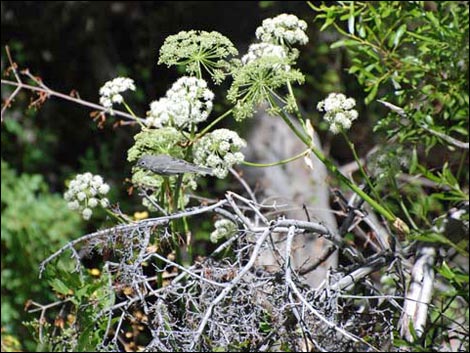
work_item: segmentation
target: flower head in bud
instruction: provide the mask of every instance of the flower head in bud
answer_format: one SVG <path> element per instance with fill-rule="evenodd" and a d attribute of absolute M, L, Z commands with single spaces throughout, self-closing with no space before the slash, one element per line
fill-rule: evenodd
<path fill-rule="evenodd" d="M 116 78 L 107 82 L 101 87 L 99 91 L 100 97 L 100 104 L 106 108 L 113 115 L 112 109 L 113 103 L 121 104 L 125 99 L 122 97 L 121 93 L 129 90 L 135 91 L 136 88 L 133 80 L 129 78 L 121 77 Z"/>
<path fill-rule="evenodd" d="M 246 142 L 238 136 L 236 132 L 226 129 L 218 129 L 206 135 L 196 142 L 194 146 L 194 160 L 197 165 L 211 168 L 215 176 L 219 178 L 225 178 L 228 173 L 228 168 L 244 160 L 244 155 L 240 150 L 246 146 Z"/>
<path fill-rule="evenodd" d="M 69 188 L 64 194 L 64 199 L 68 201 L 67 205 L 69 209 L 78 211 L 85 220 L 89 220 L 94 212 L 91 210 L 99 205 L 104 208 L 109 207 L 109 200 L 103 196 L 109 192 L 109 185 L 104 182 L 102 177 L 98 175 L 93 176 L 91 173 L 86 173 L 82 174 L 78 174 L 69 184 Z"/>
<path fill-rule="evenodd" d="M 345 94 L 337 93 L 331 93 L 325 100 L 321 101 L 317 104 L 317 109 L 322 112 L 325 112 L 324 119 L 329 125 L 329 129 L 333 134 L 337 134 L 343 130 L 348 130 L 351 126 L 353 121 L 358 118 L 358 112 L 354 108 L 356 103 L 353 98 L 346 98 Z"/>
<path fill-rule="evenodd" d="M 282 14 L 272 18 L 268 18 L 263 21 L 261 26 L 256 29 L 256 36 L 261 42 L 285 45 L 290 45 L 298 43 L 302 45 L 306 44 L 308 42 L 308 38 L 304 31 L 307 29 L 307 24 L 304 20 L 299 20 L 297 16 L 289 14 Z"/>

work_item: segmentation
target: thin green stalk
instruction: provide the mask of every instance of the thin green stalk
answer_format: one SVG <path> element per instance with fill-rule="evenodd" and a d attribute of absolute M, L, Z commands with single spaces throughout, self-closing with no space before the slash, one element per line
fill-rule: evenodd
<path fill-rule="evenodd" d="M 202 79 L 202 75 L 201 64 L 202 63 L 198 62 L 198 69 L 196 77 L 199 79 Z"/>
<path fill-rule="evenodd" d="M 365 180 L 371 191 L 376 199 L 380 199 L 380 197 L 377 193 L 374 187 L 361 162 L 354 145 L 351 140 L 350 140 L 346 134 L 343 129 L 341 129 L 341 133 L 346 141 L 349 147 L 353 154 L 353 156 L 358 166 L 360 172 Z"/>
<path fill-rule="evenodd" d="M 309 139 L 303 132 L 296 128 L 292 122 L 289 118 L 285 113 L 283 109 L 281 108 L 280 110 L 280 114 L 282 118 L 289 127 L 301 141 L 305 143 L 308 147 L 310 147 L 310 143 Z M 272 106 L 276 106 L 280 108 L 276 103 L 273 97 L 269 96 L 268 98 L 271 105 Z"/>
<path fill-rule="evenodd" d="M 418 230 L 418 227 L 413 220 L 404 204 L 400 195 L 399 194 L 399 188 L 396 180 L 394 177 L 390 177 L 391 183 L 393 186 L 393 191 L 400 207 L 403 213 L 406 217 L 408 221 L 411 225 L 413 229 Z"/>
<path fill-rule="evenodd" d="M 324 165 L 344 183 L 366 201 L 372 207 L 378 212 L 384 216 L 388 221 L 392 222 L 396 221 L 397 217 L 390 212 L 373 199 L 368 195 L 361 189 L 356 185 L 351 182 L 347 177 L 342 174 L 334 164 L 330 161 L 317 149 L 312 144 L 311 150 Z M 307 143 L 307 140 L 302 142 Z"/>
<path fill-rule="evenodd" d="M 294 94 L 292 86 L 290 81 L 287 81 L 287 85 L 289 94 L 291 97 L 291 98 L 294 103 L 294 111 L 297 118 L 301 125 L 305 132 L 307 129 L 301 113 L 297 103 L 297 101 Z"/>
<path fill-rule="evenodd" d="M 408 221 L 411 225 L 413 229 L 418 230 L 418 227 L 413 220 L 404 204 L 402 200 L 400 200 L 399 203 L 400 206 Z"/>
<path fill-rule="evenodd" d="M 293 92 L 292 86 L 290 81 L 287 81 L 287 86 L 289 94 L 291 97 L 291 98 L 295 105 L 295 111 L 298 119 L 301 120 L 300 110 L 299 110 L 295 96 Z"/>
<path fill-rule="evenodd" d="M 180 209 L 184 209 L 184 202 L 181 202 L 181 208 L 179 204 L 183 197 L 182 183 L 184 174 L 180 174 L 177 178 L 174 191 L 173 208 L 173 212 L 176 212 Z M 174 222 L 174 230 L 178 231 L 181 230 L 183 234 L 188 234 L 189 228 L 186 217 L 184 217 L 179 221 Z M 181 264 L 182 258 L 182 252 L 180 247 L 176 243 L 175 249 L 177 262 Z M 194 124 L 191 127 L 190 137 L 189 139 L 191 142 L 194 141 L 195 137 L 196 128 Z M 191 153 L 192 147 L 193 146 L 189 145 L 186 150 L 185 154 L 184 159 L 187 159 Z M 188 254 L 189 257 L 192 261 L 192 248 L 191 244 L 187 244 Z"/>
<path fill-rule="evenodd" d="M 187 253 L 189 264 L 192 264 L 193 262 L 193 251 L 191 242 L 191 238 L 187 244 Z M 189 227 L 186 216 L 182 218 L 184 229 L 184 233 L 186 236 L 189 232 Z M 188 239 L 187 235 L 186 238 L 187 239 Z"/>
<path fill-rule="evenodd" d="M 308 149 L 294 156 L 280 161 L 269 163 L 255 163 L 246 161 L 242 161 L 241 163 L 248 166 L 255 167 L 270 167 L 289 163 L 302 157 L 306 155 L 310 150 L 311 149 Z"/>
<path fill-rule="evenodd" d="M 134 119 L 141 127 L 145 127 L 145 126 L 141 121 L 141 119 L 136 116 L 136 115 L 130 107 L 124 100 L 122 103 L 126 109 L 129 113 L 130 114 L 131 114 Z"/>
<path fill-rule="evenodd" d="M 222 120 L 227 116 L 232 113 L 233 109 L 232 107 L 231 109 L 227 111 L 223 114 L 217 118 L 213 121 L 207 126 L 198 134 L 196 135 L 196 139 L 200 138 L 201 137 L 207 133 L 210 129 Z"/>
<path fill-rule="evenodd" d="M 167 198 L 167 202 L 165 202 L 165 197 L 169 191 L 170 189 L 169 177 L 163 176 L 162 175 L 163 181 L 161 188 L 161 197 L 160 204 L 162 205 L 166 205 L 167 211 L 169 213 L 171 213 L 171 206 L 172 206 L 169 201 L 169 198 Z"/>
<path fill-rule="evenodd" d="M 127 220 L 123 217 L 114 213 L 110 210 L 108 208 L 104 208 L 105 212 L 111 216 L 117 219 L 120 223 L 125 224 L 129 223 L 129 220 Z"/>

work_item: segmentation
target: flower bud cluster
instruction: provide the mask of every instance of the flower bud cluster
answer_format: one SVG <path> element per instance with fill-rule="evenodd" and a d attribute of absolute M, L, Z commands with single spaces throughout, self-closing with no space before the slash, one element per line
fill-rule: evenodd
<path fill-rule="evenodd" d="M 111 109 L 114 103 L 120 104 L 124 102 L 123 96 L 119 93 L 129 90 L 135 91 L 136 88 L 133 80 L 129 78 L 121 77 L 116 78 L 107 82 L 101 87 L 99 91 L 100 97 L 100 104 L 112 112 Z"/>
<path fill-rule="evenodd" d="M 320 112 L 325 112 L 324 118 L 329 124 L 329 130 L 334 134 L 338 134 L 342 130 L 346 130 L 350 128 L 352 124 L 352 122 L 358 118 L 358 112 L 354 108 L 356 104 L 355 100 L 352 98 L 346 98 L 345 94 L 337 93 L 330 93 L 327 98 L 318 103 L 317 108 Z"/>
<path fill-rule="evenodd" d="M 146 126 L 160 128 L 166 126 L 170 126 L 189 129 L 197 124 L 206 120 L 212 110 L 214 95 L 212 91 L 207 88 L 206 80 L 185 76 L 177 80 L 167 92 L 165 97 L 151 103 L 146 122 Z"/>
<path fill-rule="evenodd" d="M 285 59 L 287 55 L 285 50 L 282 46 L 268 43 L 258 43 L 249 45 L 248 53 L 242 57 L 241 62 L 245 64 L 249 63 L 263 57 L 267 57 L 272 56 L 277 57 L 281 59 Z"/>
<path fill-rule="evenodd" d="M 262 25 L 256 29 L 256 36 L 261 42 L 284 45 L 291 45 L 297 43 L 303 45 L 308 42 L 308 38 L 304 31 L 307 29 L 307 24 L 304 20 L 299 20 L 297 16 L 290 14 L 281 14 L 275 17 L 263 20 Z"/>
<path fill-rule="evenodd" d="M 217 220 L 214 225 L 215 226 L 215 230 L 211 233 L 210 238 L 211 242 L 216 243 L 221 239 L 224 238 L 228 238 L 234 235 L 237 231 L 237 225 L 231 221 L 227 219 L 220 219 L 222 220 Z"/>
<path fill-rule="evenodd" d="M 93 214 L 93 209 L 99 206 L 105 208 L 109 207 L 109 200 L 104 196 L 109 192 L 110 188 L 108 184 L 104 183 L 102 176 L 92 174 L 88 172 L 83 174 L 79 174 L 70 182 L 68 190 L 64 193 L 64 198 L 68 203 L 68 208 L 72 210 L 76 210 L 80 212 L 82 216 L 85 220 L 89 220 Z"/>
<path fill-rule="evenodd" d="M 194 162 L 198 165 L 212 168 L 214 175 L 219 178 L 225 178 L 228 173 L 228 169 L 235 164 L 242 162 L 244 160 L 244 156 L 240 149 L 246 146 L 246 142 L 238 136 L 236 132 L 226 129 L 219 129 L 205 135 L 194 144 Z"/>

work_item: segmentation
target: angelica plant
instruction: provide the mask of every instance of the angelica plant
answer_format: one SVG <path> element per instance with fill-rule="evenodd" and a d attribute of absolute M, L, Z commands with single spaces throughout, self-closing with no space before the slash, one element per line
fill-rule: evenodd
<path fill-rule="evenodd" d="M 55 290 L 66 298 L 63 303 L 72 306 L 81 320 L 81 309 L 88 310 L 87 333 L 99 322 L 104 333 L 100 342 L 94 342 L 94 349 L 119 350 L 121 329 L 138 316 L 129 315 L 129 308 L 142 308 L 140 325 L 149 328 L 147 350 L 228 350 L 235 339 L 246 350 L 276 348 L 329 350 L 338 341 L 345 348 L 379 350 L 371 344 L 383 343 L 383 335 L 369 336 L 378 323 L 393 333 L 390 315 L 380 316 L 380 320 L 358 326 L 357 302 L 349 301 L 346 291 L 362 280 L 376 294 L 394 288 L 388 283 L 376 288 L 369 275 L 409 257 L 416 239 L 445 243 L 460 254 L 465 254 L 465 248 L 437 237 L 438 229 L 444 234 L 452 233 L 446 225 L 465 225 L 465 209 L 455 211 L 451 220 L 442 216 L 422 233 L 412 214 L 427 213 L 418 208 L 408 211 L 402 199 L 390 205 L 389 196 L 399 199 L 407 186 L 397 184 L 396 175 L 406 169 L 419 171 L 437 187 L 446 186 L 434 199 L 463 200 L 468 190 L 462 188 L 447 166 L 443 166 L 441 175 L 419 167 L 416 154 L 406 160 L 399 150 L 381 149 L 386 152 L 365 162 L 359 158 L 348 135 L 359 116 L 360 97 L 349 97 L 339 92 L 331 93 L 321 101 L 312 102 L 325 122 L 331 134 L 343 136 L 350 147 L 361 174 L 350 177 L 343 174 L 337 164 L 317 147 L 310 112 L 301 112 L 293 87 L 304 83 L 306 74 L 297 67 L 302 45 L 308 44 L 307 23 L 290 13 L 263 20 L 253 35 L 256 39 L 241 56 L 231 41 L 220 33 L 190 30 L 169 36 L 160 49 L 158 63 L 182 73 L 162 96 L 153 99 L 144 118 L 138 117 L 126 103 L 123 94 L 130 94 L 137 89 L 132 79 L 119 77 L 104 84 L 99 91 L 102 113 L 113 115 L 120 104 L 124 105 L 135 125 L 134 142 L 126 153 L 133 173 L 127 180 L 130 192 L 137 191 L 148 211 L 118 218 L 126 224 L 90 233 L 53 254 L 43 264 L 42 268 L 70 249 L 77 269 L 83 270 L 81 254 L 96 253 L 106 258 L 100 281 L 87 288 L 88 277 L 101 274 L 96 271 L 52 283 Z M 218 126 L 223 119 L 234 119 L 235 125 L 255 116 L 260 104 L 266 105 L 271 119 L 281 119 L 305 146 L 305 150 L 295 156 L 263 166 L 283 164 L 313 154 L 329 169 L 332 181 L 360 197 L 345 201 L 339 189 L 337 195 L 346 217 L 338 232 L 312 221 L 270 218 L 277 209 L 257 202 L 255 193 L 245 186 L 252 201 L 230 191 L 214 200 L 205 197 L 199 206 L 193 207 L 197 192 L 207 185 L 203 178 L 229 178 L 239 164 L 258 166 L 245 160 L 244 150 L 250 147 L 236 131 Z M 394 66 L 382 77 L 376 77 L 366 101 L 370 103 L 382 81 L 389 80 L 395 85 L 397 96 L 402 97 L 405 84 L 411 82 L 415 91 L 421 88 L 416 77 L 409 81 L 397 63 L 417 69 L 406 57 L 400 62 L 395 55 L 405 34 L 420 39 L 397 22 L 378 43 L 363 38 L 376 32 L 367 29 L 373 21 L 367 8 L 386 5 L 342 2 L 331 9 L 322 5 L 328 27 L 332 19 L 350 16 L 348 39 L 375 50 L 360 50 L 375 58 L 380 54 L 385 64 Z M 64 196 L 70 207 L 88 221 L 98 206 L 116 213 L 123 211 L 109 208 L 109 187 L 100 176 L 85 173 L 72 180 Z M 296 273 L 291 262 L 295 250 L 294 239 L 312 234 L 319 234 L 332 244 L 313 265 L 306 258 L 306 268 Z M 303 276 L 338 249 L 355 265 L 353 271 L 345 275 L 346 269 L 333 269 L 318 291 L 303 283 Z M 191 245 L 194 239 L 189 217 L 202 217 L 211 211 L 219 214 L 208 216 L 215 228 L 206 238 L 219 246 L 211 256 L 194 261 Z M 435 123 L 434 118 L 412 112 L 423 103 L 413 96 L 404 109 L 394 108 L 401 118 L 442 139 L 454 147 L 466 144 L 429 127 Z M 138 163 L 143 156 L 166 155 L 173 158 L 156 158 L 158 162 L 180 160 L 211 171 L 211 177 L 194 173 L 154 173 L 165 168 L 150 168 Z M 266 247 L 280 254 L 279 271 L 274 274 L 255 267 L 256 259 Z M 454 101 L 423 86 L 451 106 L 439 119 L 459 122 L 466 107 L 453 109 Z M 464 288 L 468 277 L 442 267 L 441 276 L 460 283 L 455 288 Z M 373 66 L 370 71 L 355 60 L 361 83 L 366 83 L 381 67 Z M 213 106 L 226 98 L 231 107 L 215 118 Z M 213 94 L 213 84 L 220 84 L 224 79 L 228 88 L 226 97 Z M 365 239 L 363 248 L 356 247 L 348 237 L 354 230 Z M 410 7 L 414 14 L 422 10 L 418 2 L 394 3 L 390 7 Z M 427 274 L 432 273 L 434 250 L 425 249 Z M 364 213 L 363 202 L 370 204 L 370 212 L 382 216 L 378 222 Z M 276 232 L 286 235 L 282 253 L 275 239 Z M 403 273 L 408 268 L 404 265 L 395 274 L 402 292 Z M 381 188 L 386 182 L 394 183 L 394 193 L 386 194 Z M 408 124 L 401 138 L 413 136 Z M 70 332 L 81 331 L 83 326 L 73 324 Z M 404 330 L 412 330 L 410 322 L 403 320 Z M 279 342 L 289 342 L 293 347 L 284 347 Z M 460 101 L 469 103 L 466 92 Z M 389 11 L 384 20 L 395 15 Z M 89 339 L 85 334 L 76 341 Z M 428 305 L 424 300 L 413 302 Z M 147 277 L 151 270 L 156 276 Z"/>

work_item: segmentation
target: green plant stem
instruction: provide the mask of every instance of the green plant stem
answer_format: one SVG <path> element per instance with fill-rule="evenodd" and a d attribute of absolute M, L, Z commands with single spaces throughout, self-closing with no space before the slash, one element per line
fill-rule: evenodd
<path fill-rule="evenodd" d="M 130 221 L 125 219 L 125 218 L 114 213 L 110 210 L 108 208 L 104 208 L 105 212 L 114 218 L 115 218 L 122 224 L 130 223 L 128 222 Z"/>
<path fill-rule="evenodd" d="M 306 155 L 310 150 L 311 149 L 308 149 L 294 156 L 280 161 L 269 163 L 255 163 L 246 161 L 242 161 L 241 163 L 248 166 L 255 167 L 270 167 L 289 163 L 302 157 Z"/>
<path fill-rule="evenodd" d="M 418 230 L 418 227 L 413 220 L 404 204 L 402 200 L 399 201 L 400 206 L 408 221 L 413 229 Z"/>
<path fill-rule="evenodd" d="M 196 139 L 198 139 L 204 135 L 214 126 L 230 114 L 232 113 L 233 109 L 232 107 L 231 109 L 227 111 L 223 114 L 217 118 L 213 121 L 207 126 L 199 133 L 196 135 Z"/>
<path fill-rule="evenodd" d="M 141 119 L 136 116 L 136 115 L 127 103 L 123 100 L 122 104 L 123 104 L 127 111 L 131 114 L 134 119 L 142 128 L 146 126 L 141 122 Z"/>
<path fill-rule="evenodd" d="M 280 108 L 280 114 L 282 118 L 289 127 L 295 134 L 296 136 L 310 148 L 310 144 L 311 144 L 308 137 L 301 131 L 295 127 L 295 126 L 286 114 L 283 109 L 278 106 L 272 96 L 268 97 L 270 103 L 273 107 L 275 106 Z"/>
<path fill-rule="evenodd" d="M 192 264 L 193 262 L 193 255 L 192 242 L 190 238 L 187 244 L 187 250 L 188 264 Z M 182 220 L 184 229 L 184 233 L 186 236 L 186 238 L 184 239 L 188 240 L 188 238 L 187 234 L 189 234 L 189 225 L 186 217 L 183 217 Z"/>
<path fill-rule="evenodd" d="M 297 102 L 295 96 L 293 92 L 292 86 L 290 81 L 287 81 L 287 86 L 290 97 L 291 96 L 293 103 L 294 101 L 295 107 L 295 111 L 298 119 L 301 120 L 301 117 Z"/>
<path fill-rule="evenodd" d="M 294 103 L 294 112 L 304 131 L 308 131 L 306 125 L 299 108 L 293 90 L 292 86 L 290 81 L 287 81 L 287 85 L 289 94 L 290 95 L 292 100 Z"/>
<path fill-rule="evenodd" d="M 180 208 L 179 201 L 183 199 L 182 181 L 183 181 L 184 174 L 180 174 L 177 178 L 174 191 L 173 208 L 173 212 L 177 212 L 181 208 L 182 210 L 184 207 L 184 202 L 182 203 Z M 182 217 L 181 221 L 177 221 L 174 227 L 176 231 L 181 230 L 182 234 L 188 234 L 189 228 L 186 217 Z M 176 241 L 175 246 L 176 259 L 179 264 L 182 260 L 182 253 L 181 249 Z M 196 128 L 194 123 L 191 128 L 190 136 L 189 140 L 194 141 L 196 133 Z M 184 158 L 186 160 L 190 156 L 193 146 L 189 145 L 186 150 Z M 189 260 L 192 261 L 192 247 L 190 243 L 187 244 L 187 249 Z"/>
<path fill-rule="evenodd" d="M 196 76 L 198 79 L 202 79 L 202 75 L 201 64 L 202 63 L 198 62 L 198 70 Z"/>
<path fill-rule="evenodd" d="M 392 177 L 390 177 L 391 183 L 393 185 L 395 197 L 398 201 L 400 207 L 403 213 L 406 217 L 408 221 L 411 225 L 413 229 L 418 230 L 418 227 L 413 220 L 403 202 L 402 199 L 399 194 L 399 188 L 396 179 Z"/>
<path fill-rule="evenodd" d="M 371 191 L 376 199 L 380 199 L 380 195 L 378 195 L 374 187 L 361 162 L 354 145 L 347 135 L 344 131 L 345 130 L 341 129 L 341 133 L 348 145 L 353 154 L 353 156 L 358 166 L 360 172 L 365 180 Z"/>
<path fill-rule="evenodd" d="M 171 209 L 172 206 L 169 201 L 169 198 L 167 198 L 167 202 L 165 202 L 165 196 L 167 196 L 168 191 L 169 193 L 170 187 L 169 178 L 165 176 L 162 176 L 163 180 L 163 182 L 161 186 L 161 197 L 160 204 L 162 205 L 166 205 L 166 211 L 170 214 L 172 210 Z"/>

